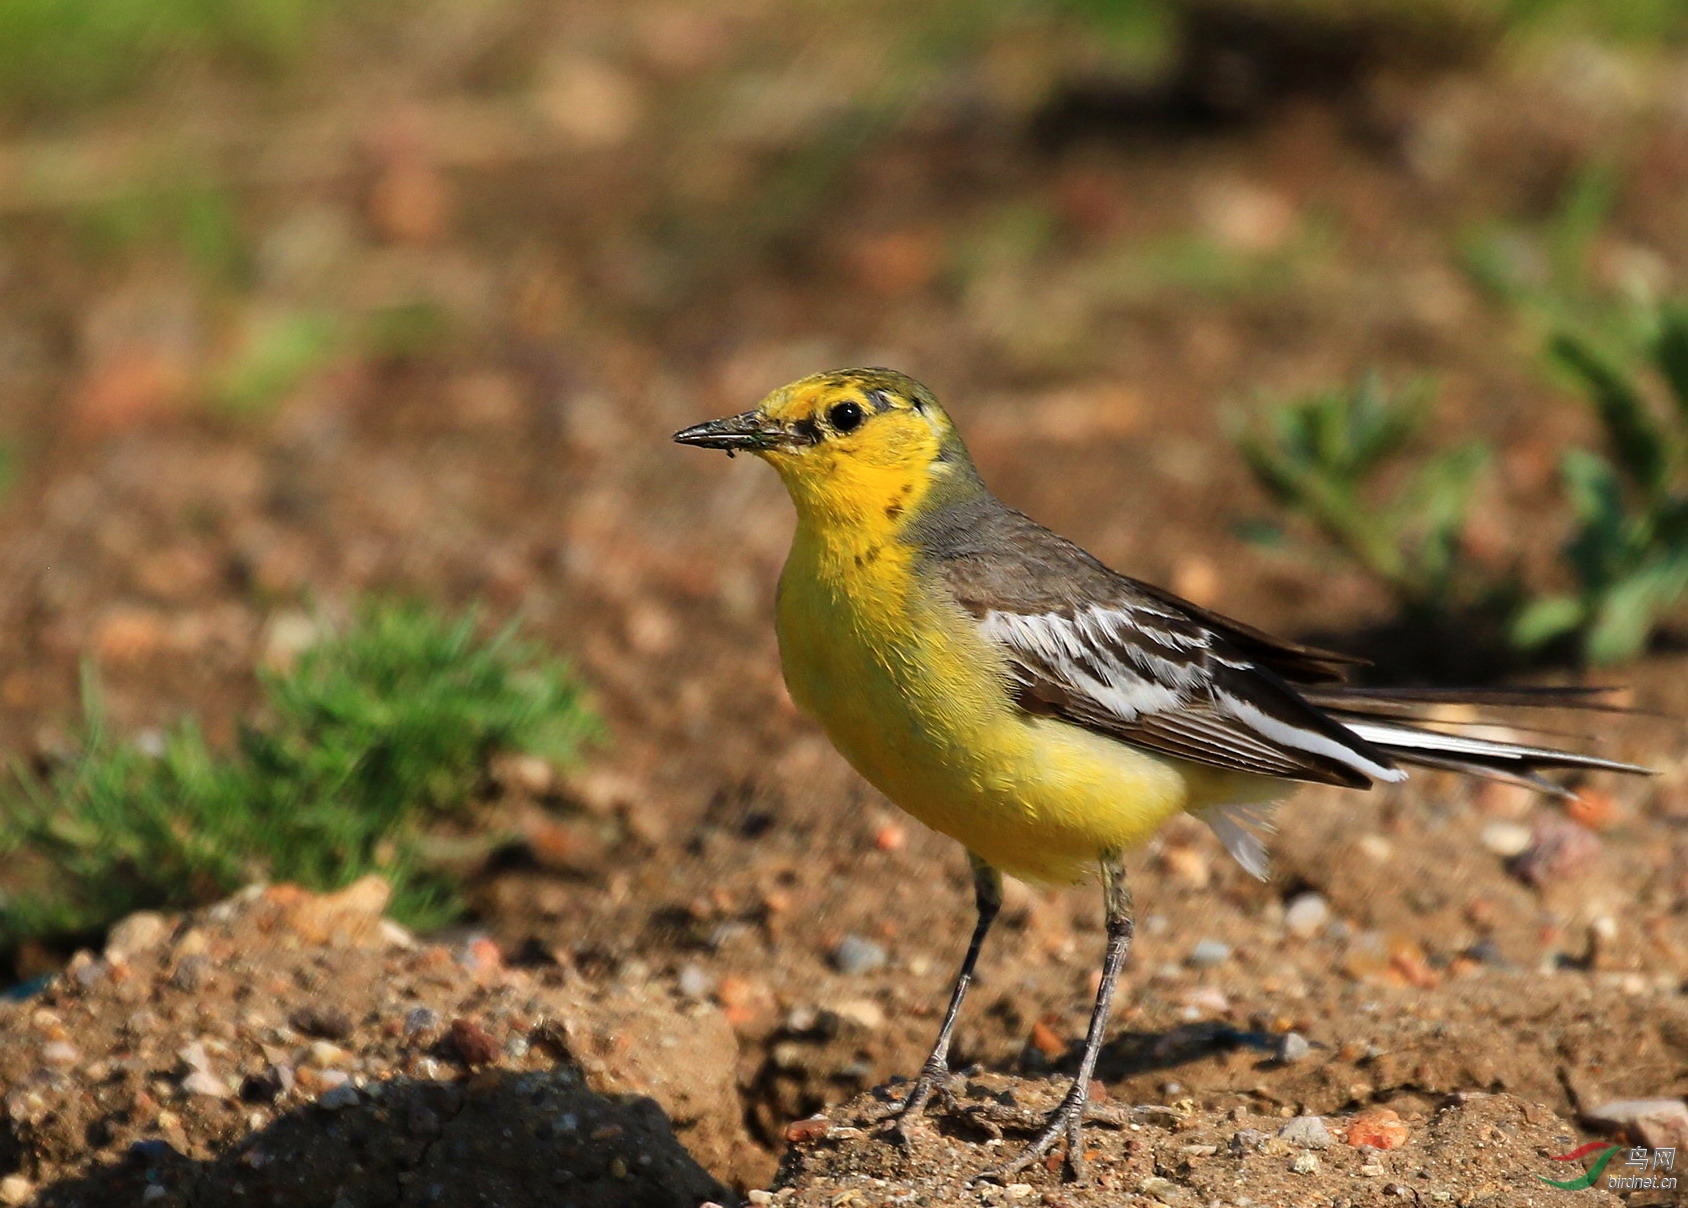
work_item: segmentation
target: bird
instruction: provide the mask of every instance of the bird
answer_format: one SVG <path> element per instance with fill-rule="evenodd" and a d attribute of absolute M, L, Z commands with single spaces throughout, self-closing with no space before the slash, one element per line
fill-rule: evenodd
<path fill-rule="evenodd" d="M 1445 720 L 1490 705 L 1602 706 L 1598 689 L 1537 687 L 1464 691 L 1357 687 L 1344 681 L 1363 660 L 1280 638 L 1120 573 L 998 499 L 987 489 L 954 423 L 929 389 L 895 369 L 859 368 L 813 374 L 770 392 L 754 409 L 676 432 L 679 444 L 756 455 L 778 471 L 798 517 L 776 594 L 776 632 L 787 691 L 857 771 L 902 810 L 965 847 L 977 918 L 930 1055 L 886 1122 L 899 1140 L 948 1088 L 951 1038 L 986 937 L 1002 904 L 1003 874 L 1040 884 L 1072 884 L 1099 877 L 1106 931 L 1102 972 L 1074 1082 L 1017 1158 L 980 1177 L 1008 1178 L 1063 1144 L 1066 1176 L 1086 1178 L 1082 1139 L 1088 1091 L 1134 931 L 1134 905 L 1121 857 L 1181 813 L 1202 818 L 1245 869 L 1264 880 L 1272 808 L 1303 782 L 1363 788 L 1405 780 L 1407 767 L 1447 770 L 1567 794 L 1542 772 L 1561 769 L 1646 773 L 1639 765 L 1492 737 L 1492 730 Z"/>

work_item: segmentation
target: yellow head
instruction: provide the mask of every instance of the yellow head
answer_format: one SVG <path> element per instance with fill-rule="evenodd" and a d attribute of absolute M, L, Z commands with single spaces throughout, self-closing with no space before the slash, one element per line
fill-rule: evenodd
<path fill-rule="evenodd" d="M 801 514 L 835 523 L 897 524 L 939 483 L 971 484 L 978 481 L 972 463 L 951 421 L 926 387 L 903 374 L 882 367 L 813 374 L 772 392 L 752 411 L 687 428 L 674 436 L 677 443 L 753 453 L 774 465 Z"/>

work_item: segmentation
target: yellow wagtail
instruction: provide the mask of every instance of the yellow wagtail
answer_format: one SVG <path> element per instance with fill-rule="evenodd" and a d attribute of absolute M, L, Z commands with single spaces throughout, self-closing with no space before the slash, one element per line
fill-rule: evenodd
<path fill-rule="evenodd" d="M 1000 905 L 1001 872 L 1043 883 L 1074 883 L 1099 867 L 1105 902 L 1106 957 L 1076 1079 L 1040 1133 L 1002 1175 L 1021 1169 L 1065 1138 L 1067 1168 L 1083 1176 L 1080 1128 L 1116 981 L 1133 936 L 1133 911 L 1120 857 L 1180 811 L 1197 814 L 1250 873 L 1265 876 L 1264 811 L 1302 780 L 1360 788 L 1405 779 L 1400 763 L 1450 770 L 1562 792 L 1540 769 L 1575 768 L 1644 772 L 1641 767 L 1543 747 L 1497 741 L 1423 718 L 1437 704 L 1590 704 L 1587 689 L 1541 689 L 1464 693 L 1365 690 L 1339 683 L 1355 659 L 1279 639 L 1110 570 L 1081 549 L 1006 506 L 986 489 L 952 423 L 927 388 L 898 372 L 875 368 L 816 374 L 774 391 L 751 411 L 679 431 L 678 443 L 757 454 L 777 469 L 799 514 L 794 540 L 778 586 L 777 629 L 785 679 L 794 701 L 819 720 L 846 760 L 899 807 L 967 847 L 979 915 L 932 1053 L 896 1114 L 899 1136 L 947 1081 L 951 1034 L 985 937 Z"/>

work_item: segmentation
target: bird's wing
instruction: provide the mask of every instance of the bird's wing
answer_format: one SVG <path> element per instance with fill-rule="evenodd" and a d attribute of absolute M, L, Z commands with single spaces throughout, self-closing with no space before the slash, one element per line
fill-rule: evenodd
<path fill-rule="evenodd" d="M 987 609 L 979 615 L 980 630 L 1004 651 L 1020 705 L 1030 712 L 1050 713 L 1112 737 L 1198 763 L 1285 778 L 1363 787 L 1404 778 L 1384 753 L 1306 703 L 1277 675 L 1230 650 L 1220 635 L 1154 599 L 1132 599 L 1123 591 L 1115 600 L 1083 606 L 1070 613 Z"/>
<path fill-rule="evenodd" d="M 1281 642 L 1111 571 L 1081 549 L 1004 507 L 979 514 L 965 537 L 928 547 L 956 601 L 976 619 L 982 634 L 1003 652 L 1019 704 L 1029 712 L 1051 714 L 1131 744 L 1217 768 L 1358 787 L 1405 778 L 1382 750 L 1304 700 L 1271 664 L 1281 662 L 1313 679 L 1329 679 L 1340 657 Z"/>

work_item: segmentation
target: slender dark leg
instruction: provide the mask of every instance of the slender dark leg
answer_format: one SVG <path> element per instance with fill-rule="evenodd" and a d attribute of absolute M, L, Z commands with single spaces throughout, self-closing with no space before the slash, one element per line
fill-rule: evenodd
<path fill-rule="evenodd" d="M 1089 1025 L 1079 1071 L 1068 1093 L 1047 1121 L 1045 1126 L 1016 1160 L 989 1173 L 988 1177 L 1002 1178 L 1025 1168 L 1065 1138 L 1067 1167 L 1077 1181 L 1085 1179 L 1085 1168 L 1082 1143 L 1082 1127 L 1090 1083 L 1102 1043 L 1116 985 L 1134 934 L 1133 900 L 1119 856 L 1112 852 L 1101 859 L 1107 941 L 1101 981 Z"/>
<path fill-rule="evenodd" d="M 971 852 L 968 857 L 974 883 L 977 919 L 967 951 L 960 968 L 945 1015 L 934 1046 L 910 1092 L 895 1110 L 894 1134 L 904 1140 L 910 1120 L 917 1117 L 935 1092 L 949 1076 L 948 1054 L 957 1017 L 973 977 L 976 964 L 985 939 L 1000 909 L 1002 898 L 1000 873 Z"/>

